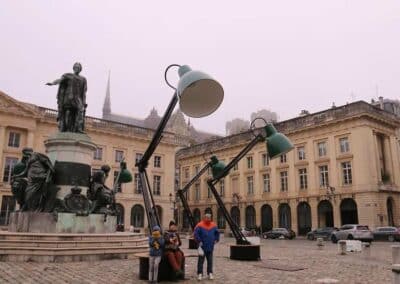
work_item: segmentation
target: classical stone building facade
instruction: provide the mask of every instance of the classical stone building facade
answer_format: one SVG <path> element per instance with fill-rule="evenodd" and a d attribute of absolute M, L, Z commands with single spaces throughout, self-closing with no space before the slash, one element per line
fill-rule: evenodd
<path fill-rule="evenodd" d="M 360 101 L 312 114 L 304 113 L 299 117 L 276 123 L 277 129 L 287 135 L 295 146 L 294 150 L 276 159 L 268 161 L 265 144 L 260 143 L 245 157 L 239 163 L 217 187 L 224 202 L 233 219 L 242 227 L 261 227 L 264 231 L 276 227 L 291 227 L 297 234 L 304 234 L 312 228 L 328 226 L 339 226 L 350 223 L 366 224 L 372 228 L 387 225 L 400 225 L 400 166 L 399 133 L 400 119 L 393 114 L 365 102 Z M 181 186 L 185 185 L 205 163 L 204 157 L 212 153 L 227 164 L 254 137 L 250 131 L 182 149 L 177 154 L 177 161 L 180 166 Z M 226 228 L 225 220 L 206 184 L 207 177 L 206 173 L 188 192 L 189 203 L 197 220 L 207 207 L 212 213 L 220 228 Z M 178 212 L 184 228 L 188 226 L 181 207 Z"/>
<path fill-rule="evenodd" d="M 97 151 L 93 153 L 92 170 L 100 169 L 101 165 L 108 164 L 112 169 L 106 184 L 111 188 L 113 184 L 114 177 L 118 174 L 120 159 L 124 156 L 130 171 L 134 174 L 134 181 L 123 185 L 116 195 L 117 205 L 121 213 L 119 222 L 125 224 L 125 230 L 131 225 L 137 228 L 147 228 L 142 196 L 138 189 L 137 169 L 134 165 L 137 158 L 144 153 L 153 135 L 154 131 L 148 128 L 115 122 L 107 120 L 87 117 L 86 122 L 86 132 L 97 146 Z M 21 158 L 21 150 L 25 147 L 31 147 L 38 152 L 45 153 L 44 140 L 57 131 L 56 111 L 18 101 L 0 91 L 0 168 L 1 172 L 0 189 L 0 226 L 7 225 L 9 213 L 15 209 L 16 205 L 11 193 L 9 182 L 12 167 Z M 160 208 L 162 225 L 166 227 L 173 216 L 169 195 L 173 193 L 175 182 L 175 155 L 177 146 L 187 143 L 170 132 L 166 132 L 149 165 L 148 172 L 156 203 Z"/>

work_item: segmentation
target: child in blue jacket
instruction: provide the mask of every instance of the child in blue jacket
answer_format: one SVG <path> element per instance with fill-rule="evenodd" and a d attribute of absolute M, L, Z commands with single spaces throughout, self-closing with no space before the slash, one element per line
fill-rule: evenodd
<path fill-rule="evenodd" d="M 151 236 L 149 236 L 149 245 L 150 249 L 149 256 L 149 282 L 152 283 L 157 283 L 158 275 L 158 271 L 159 263 L 160 263 L 163 251 L 164 242 L 164 238 L 162 236 L 160 232 L 160 227 L 158 226 L 154 226 L 153 229 Z"/>

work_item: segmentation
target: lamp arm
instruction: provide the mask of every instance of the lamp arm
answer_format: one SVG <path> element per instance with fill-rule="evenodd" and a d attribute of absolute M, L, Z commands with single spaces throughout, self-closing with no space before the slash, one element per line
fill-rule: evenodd
<path fill-rule="evenodd" d="M 160 142 L 162 138 L 162 134 L 171 115 L 178 101 L 178 97 L 175 91 L 174 94 L 167 108 L 167 109 L 158 126 L 148 147 L 140 160 L 135 164 L 138 168 L 139 172 L 139 177 L 141 182 L 140 185 L 144 201 L 145 209 L 148 221 L 149 231 L 152 232 L 153 227 L 157 225 L 161 228 L 160 221 L 156 209 L 155 204 L 147 174 L 146 170 L 148 163 L 156 148 Z"/>
<path fill-rule="evenodd" d="M 167 123 L 170 118 L 175 107 L 178 101 L 178 97 L 176 91 L 175 91 L 173 96 L 167 108 L 165 113 L 160 122 L 158 126 L 148 147 L 142 157 L 136 164 L 140 171 L 144 169 L 148 166 L 148 163 L 156 148 L 160 142 L 162 137 L 162 134 L 165 128 Z"/>
<path fill-rule="evenodd" d="M 233 220 L 227 210 L 213 183 L 213 179 L 211 179 L 207 181 L 208 185 L 217 202 L 218 205 L 221 210 L 223 215 L 229 226 L 236 240 L 237 244 L 247 245 L 251 244 L 250 243 L 240 230 L 238 226 Z"/>
<path fill-rule="evenodd" d="M 254 137 L 246 147 L 226 165 L 224 169 L 220 175 L 212 179 L 212 183 L 215 184 L 221 179 L 226 176 L 233 167 L 258 143 L 263 141 L 266 139 L 260 134 L 258 134 L 258 135 Z"/>
<path fill-rule="evenodd" d="M 154 200 L 151 190 L 146 169 L 141 170 L 143 171 L 139 171 L 140 186 L 142 192 L 145 209 L 146 214 L 148 222 L 149 231 L 152 232 L 154 226 L 159 226 L 161 229 L 161 233 L 162 231 L 160 221 Z"/>
<path fill-rule="evenodd" d="M 184 210 L 184 211 L 188 218 L 190 225 L 192 228 L 193 231 L 196 225 L 195 222 L 194 217 L 191 211 L 187 200 L 184 195 L 193 184 L 199 179 L 202 174 L 208 170 L 211 164 L 207 163 L 189 182 L 185 185 L 183 189 L 179 189 L 177 190 L 177 194 L 179 197 L 182 203 Z"/>

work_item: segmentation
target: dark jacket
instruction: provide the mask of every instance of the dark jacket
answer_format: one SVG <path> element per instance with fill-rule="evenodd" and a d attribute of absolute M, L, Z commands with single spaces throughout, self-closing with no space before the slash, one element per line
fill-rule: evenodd
<path fill-rule="evenodd" d="M 202 245 L 202 249 L 206 252 L 210 252 L 213 251 L 215 242 L 219 242 L 219 232 L 217 227 L 215 223 L 211 222 L 207 225 L 204 221 L 200 221 L 196 226 L 194 232 L 194 237 L 196 241 L 196 242 L 200 243 L 201 241 Z"/>
<path fill-rule="evenodd" d="M 179 235 L 178 232 L 172 231 L 166 231 L 164 235 L 165 243 L 165 251 L 174 251 L 178 250 L 182 243 Z M 175 236 L 176 240 L 175 242 L 170 239 L 174 238 Z"/>
<path fill-rule="evenodd" d="M 163 237 L 161 235 L 159 238 L 155 238 L 152 236 L 150 236 L 149 239 L 149 244 L 150 250 L 149 255 L 152 256 L 162 256 L 162 254 L 165 242 Z"/>

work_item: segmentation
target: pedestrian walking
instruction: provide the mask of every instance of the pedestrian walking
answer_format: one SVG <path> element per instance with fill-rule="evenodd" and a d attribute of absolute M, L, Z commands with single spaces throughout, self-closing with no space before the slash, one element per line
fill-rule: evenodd
<path fill-rule="evenodd" d="M 206 212 L 202 221 L 197 224 L 194 231 L 194 237 L 200 248 L 200 252 L 198 258 L 198 265 L 197 269 L 198 281 L 202 280 L 203 276 L 203 266 L 205 258 L 207 261 L 207 273 L 210 280 L 214 280 L 213 271 L 213 254 L 214 246 L 219 240 L 219 232 L 217 227 L 215 223 L 211 221 L 211 213 Z"/>

